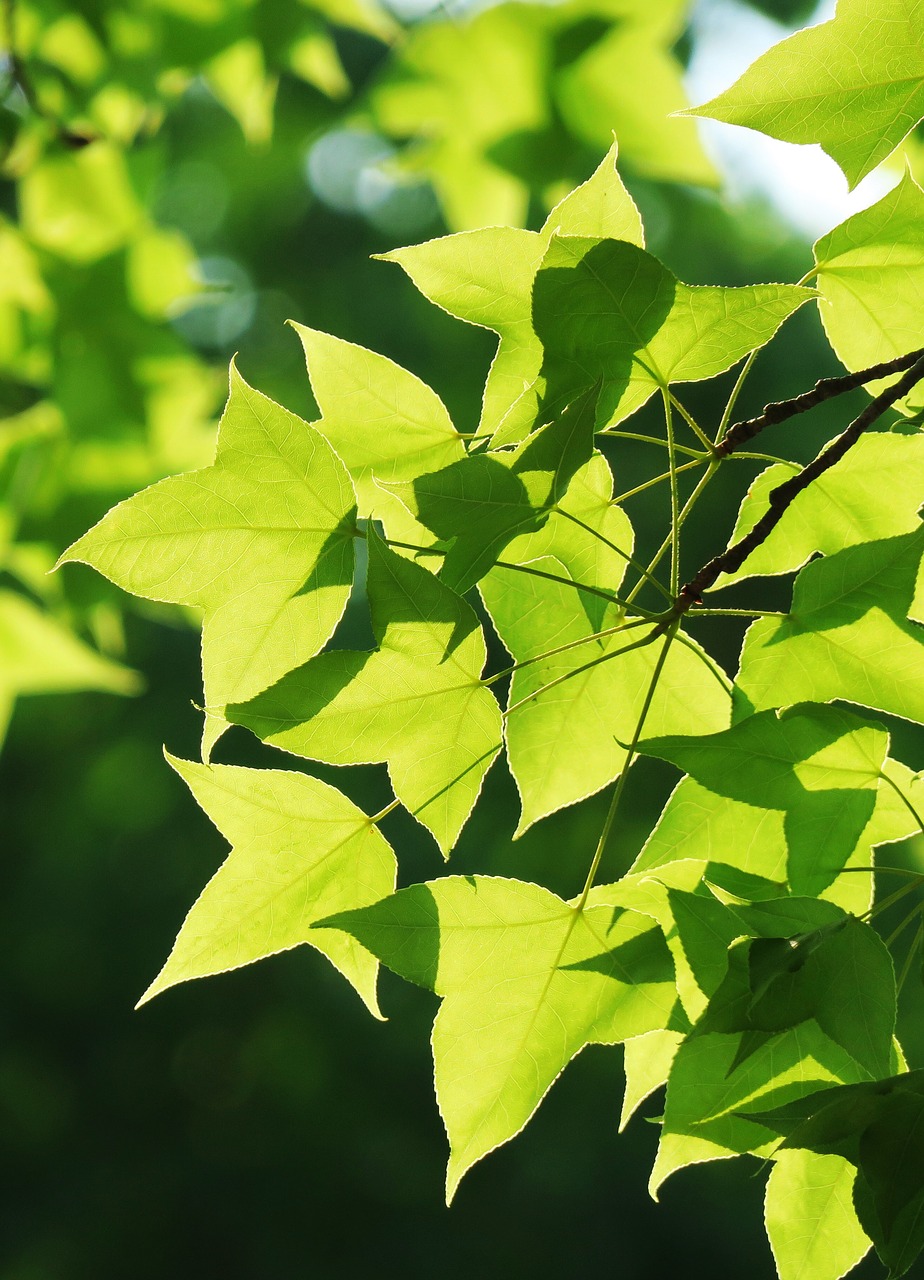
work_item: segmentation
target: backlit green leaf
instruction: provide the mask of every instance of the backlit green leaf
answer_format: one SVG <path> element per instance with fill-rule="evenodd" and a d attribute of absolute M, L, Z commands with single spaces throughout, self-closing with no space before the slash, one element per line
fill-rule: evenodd
<path fill-rule="evenodd" d="M 650 1185 L 653 1195 L 670 1174 L 685 1166 L 744 1153 L 769 1154 L 777 1140 L 777 1133 L 763 1122 L 748 1118 L 747 1112 L 765 1110 L 840 1083 L 854 1083 L 869 1078 L 851 1056 L 826 1036 L 811 1020 L 772 1037 L 736 1065 L 742 1038 L 739 1034 L 707 1034 L 687 1040 L 677 1052 L 668 1082 L 664 1126 Z"/>
<path fill-rule="evenodd" d="M 645 242 L 639 215 L 615 168 L 617 151 L 615 143 L 590 179 L 570 193 L 551 211 L 540 233 L 512 227 L 492 227 L 464 232 L 383 254 L 384 259 L 399 263 L 426 297 L 459 319 L 493 330 L 501 339 L 485 387 L 479 434 L 492 434 L 503 426 L 504 440 L 521 441 L 531 430 L 534 401 L 528 399 L 516 408 L 538 376 L 542 362 L 542 348 L 532 329 L 531 294 L 534 278 L 553 233 L 624 239 L 640 245 Z"/>
<path fill-rule="evenodd" d="M 924 530 L 912 534 L 853 546 L 807 565 L 796 580 L 792 609 L 787 617 L 760 619 L 747 632 L 737 684 L 755 709 L 838 698 L 924 723 L 924 689 L 919 674 L 924 645 L 924 635 L 919 624 L 909 620 L 924 543 Z"/>
<path fill-rule="evenodd" d="M 457 433 L 441 400 L 426 384 L 387 358 L 345 341 L 298 324 L 293 324 L 304 348 L 312 388 L 323 417 L 313 427 L 327 439 L 349 471 L 357 493 L 360 517 L 381 519 L 389 536 L 401 541 L 429 544 L 433 538 L 411 517 L 403 503 L 377 482 L 411 481 L 424 474 L 440 470 L 465 457 L 463 441 Z"/>
<path fill-rule="evenodd" d="M 754 805 L 755 796 L 744 802 L 708 790 L 690 777 L 685 777 L 675 789 L 632 869 L 635 874 L 654 870 L 685 859 L 729 865 L 783 886 L 786 880 L 788 851 L 784 828 L 785 812 Z M 895 760 L 886 760 L 883 771 L 895 782 L 895 788 L 883 782 L 877 793 L 874 811 L 844 867 L 849 868 L 871 867 L 874 847 L 905 839 L 918 831 L 917 823 L 894 789 L 901 791 L 913 805 L 924 804 L 924 782 Z M 873 877 L 848 870 L 823 891 L 825 898 L 858 915 L 870 907 Z"/>
<path fill-rule="evenodd" d="M 545 351 L 542 369 L 546 399 L 552 404 L 585 390 L 599 380 L 603 383 L 597 414 L 598 427 L 617 424 L 641 407 L 658 388 L 676 382 L 700 381 L 724 372 L 743 356 L 767 343 L 787 317 L 812 296 L 811 291 L 790 285 L 756 285 L 739 288 L 684 285 L 656 258 L 628 242 L 572 236 L 554 236 L 536 278 L 533 293 L 533 324 Z"/>
<path fill-rule="evenodd" d="M 911 175 L 906 173 L 896 187 L 876 204 L 851 216 L 814 245 L 820 313 L 830 343 L 847 369 L 858 370 L 919 348 L 924 342 L 920 313 L 920 300 L 924 283 L 924 194 Z M 904 402 L 914 409 L 923 404 L 920 384 Z M 874 395 L 883 384 L 872 383 L 869 388 Z"/>
<path fill-rule="evenodd" d="M 832 882 L 853 852 L 873 814 L 881 771 L 888 748 L 888 733 L 846 711 L 830 706 L 805 706 L 780 715 L 770 711 L 755 715 L 723 732 L 694 738 L 672 737 L 645 739 L 640 746 L 641 751 L 672 761 L 709 790 L 742 802 L 785 811 L 784 831 L 788 852 L 786 877 L 797 894 L 817 894 Z"/>
<path fill-rule="evenodd" d="M 445 855 L 451 849 L 478 796 L 484 776 L 502 745 L 500 711 L 495 697 L 480 681 L 486 655 L 483 633 L 470 606 L 425 569 L 395 554 L 370 532 L 368 593 L 377 648 L 371 652 L 334 650 L 314 658 L 249 703 L 228 708 L 229 719 L 245 725 L 267 742 L 308 758 L 339 764 L 387 762 L 396 797 L 431 831 Z"/>
<path fill-rule="evenodd" d="M 555 581 L 511 568 L 496 567 L 481 584 L 482 595 L 500 637 L 517 663 L 539 658 L 513 674 L 508 705 L 522 704 L 508 715 L 506 729 L 508 756 L 523 804 L 519 833 L 544 816 L 596 792 L 618 775 L 626 758 L 623 744 L 631 739 L 663 640 L 609 659 L 579 673 L 581 667 L 630 644 L 653 629 L 644 626 L 593 640 L 598 632 L 620 626 L 625 620 L 621 608 L 571 584 L 606 590 L 618 589 L 632 548 L 631 529 L 623 513 L 611 505 L 612 479 L 604 459 L 596 457 L 586 473 L 586 489 L 575 483 L 560 507 L 609 539 L 609 548 L 565 516 L 554 514 L 542 530 L 510 543 L 503 561 L 563 579 Z M 672 645 L 645 724 L 650 728 L 697 733 L 725 727 L 731 712 L 728 696 L 716 675 L 695 652 L 678 642 Z M 572 643 L 576 646 L 543 659 L 540 655 Z M 568 677 L 545 693 L 538 692 L 562 677 Z"/>
<path fill-rule="evenodd" d="M 763 53 L 733 86 L 692 113 L 752 128 L 793 143 L 818 143 L 841 166 L 852 187 L 887 157 L 924 115 L 924 49 L 919 38 L 924 14 L 920 0 L 839 0 L 833 20 L 797 33 Z"/>
<path fill-rule="evenodd" d="M 815 553 L 831 555 L 845 547 L 913 532 L 921 525 L 917 513 L 923 502 L 919 477 L 924 467 L 924 436 L 875 432 L 863 435 L 845 456 L 797 495 L 766 539 L 748 556 L 739 572 L 720 576 L 715 589 L 754 576 L 781 574 L 801 569 Z M 767 509 L 769 492 L 795 473 L 796 467 L 775 463 L 754 480 L 742 504 L 730 544 L 745 536 Z"/>
<path fill-rule="evenodd" d="M 765 1205 L 765 1222 L 780 1280 L 838 1280 L 854 1267 L 870 1248 L 870 1241 L 860 1226 L 853 1207 L 852 1192 L 857 1169 L 838 1155 L 823 1155 L 801 1150 L 784 1150 L 777 1154 L 767 1185 Z"/>
<path fill-rule="evenodd" d="M 313 428 L 248 386 L 232 365 L 231 394 L 221 422 L 215 464 L 203 470 L 164 480 L 116 507 L 62 556 L 60 563 L 83 560 L 126 590 L 148 598 L 201 607 L 204 611 L 202 647 L 206 706 L 220 727 L 224 705 L 249 698 L 318 652 L 331 634 L 345 607 L 352 581 L 355 504 L 350 478 L 326 441 Z M 222 730 L 207 728 L 206 743 Z"/>
<path fill-rule="evenodd" d="M 233 847 L 192 908 L 163 969 L 142 999 L 142 1003 L 179 982 L 232 969 L 306 942 L 318 949 L 346 976 L 373 1013 L 379 1016 L 375 991 L 378 964 L 367 950 L 339 930 L 313 928 L 324 916 L 370 904 L 394 890 L 397 863 L 388 843 L 365 814 L 331 786 L 306 775 L 291 772 L 200 764 L 167 757 L 198 802 Z"/>
<path fill-rule="evenodd" d="M 451 1199 L 463 1175 L 475 1162 L 520 1132 L 567 1063 L 588 1043 L 613 1043 L 667 1026 L 675 1001 L 671 962 L 661 934 L 647 917 L 601 905 L 579 911 L 542 887 L 510 880 L 476 876 L 447 878 L 408 888 L 363 911 L 345 913 L 322 923 L 345 930 L 402 976 L 433 989 L 444 998 L 434 1026 L 433 1043 L 437 1098 L 451 1144 L 446 1197 Z"/>

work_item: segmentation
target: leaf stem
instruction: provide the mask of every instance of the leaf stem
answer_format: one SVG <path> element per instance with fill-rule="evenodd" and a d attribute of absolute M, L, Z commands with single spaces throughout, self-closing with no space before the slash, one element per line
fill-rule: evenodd
<path fill-rule="evenodd" d="M 487 687 L 505 677 L 533 664 L 582 646 L 643 625 L 649 625 L 650 620 L 646 618 L 636 618 L 567 643 L 529 658 L 516 662 L 504 669 L 481 680 L 481 684 Z"/>
<path fill-rule="evenodd" d="M 711 456 L 714 449 L 714 444 L 698 424 L 692 415 L 668 387 L 661 389 L 666 392 L 674 408 L 679 412 L 693 432 L 705 447 L 705 456 Z M 681 451 L 675 443 L 674 447 L 675 451 Z"/>
<path fill-rule="evenodd" d="M 679 517 L 679 501 L 673 427 L 672 398 L 666 388 L 662 388 L 662 397 L 664 406 L 666 431 L 669 448 L 671 530 L 670 555 L 670 586 L 672 595 L 676 596 L 679 590 L 679 536 L 680 532 Z"/>
<path fill-rule="evenodd" d="M 577 525 L 593 536 L 621 557 L 638 572 L 645 575 L 646 571 L 639 562 L 600 532 L 563 508 L 557 507 L 556 512 Z M 673 598 L 671 593 L 652 575 L 648 575 L 649 582 L 669 601 Z"/>
<path fill-rule="evenodd" d="M 651 444 L 663 448 L 668 448 L 668 442 L 661 438 L 640 433 L 616 429 L 604 429 L 596 434 L 609 437 L 630 439 Z M 697 450 L 681 445 L 675 445 L 676 452 L 683 453 L 700 461 L 705 461 L 711 454 L 713 446 L 709 441 L 709 451 Z"/>
<path fill-rule="evenodd" d="M 638 485 L 633 488 L 618 495 L 613 501 L 617 505 L 634 496 L 670 479 L 671 472 L 667 471 Z M 683 464 L 675 468 L 675 473 L 678 475 L 694 467 L 701 466 L 707 459 L 699 458 Z"/>
<path fill-rule="evenodd" d="M 567 672 L 527 695 L 506 709 L 504 716 L 509 717 L 512 713 L 536 698 L 548 692 L 559 685 L 603 663 L 607 662 L 628 652 L 646 646 L 654 641 L 661 634 L 665 633 L 656 626 L 649 634 L 638 640 L 617 650 L 606 653 L 587 663 L 571 671 Z"/>
<path fill-rule="evenodd" d="M 664 642 L 651 676 L 638 720 L 630 743 L 626 750 L 626 755 L 594 854 L 576 909 L 577 914 L 583 910 L 595 879 L 625 786 L 626 779 L 640 739 L 669 650 L 677 629 L 676 621 L 664 635 Z"/>

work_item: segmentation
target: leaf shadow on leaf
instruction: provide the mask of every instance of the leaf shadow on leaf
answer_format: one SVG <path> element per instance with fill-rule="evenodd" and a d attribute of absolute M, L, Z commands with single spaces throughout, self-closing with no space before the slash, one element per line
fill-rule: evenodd
<path fill-rule="evenodd" d="M 653 928 L 597 955 L 575 963 L 561 966 L 562 970 L 572 970 L 599 973 L 612 978 L 626 985 L 668 982 L 673 980 L 674 968 L 672 956 L 659 928 Z M 610 928 L 624 912 L 618 906 L 614 911 Z"/>
<path fill-rule="evenodd" d="M 353 583 L 354 565 L 353 539 L 356 531 L 355 512 L 349 512 L 341 520 L 337 527 L 330 532 L 319 550 L 316 560 L 302 586 L 293 592 L 293 597 L 310 595 L 317 590 L 335 587 L 351 587 Z"/>
<path fill-rule="evenodd" d="M 543 266 L 537 274 L 533 290 L 533 327 L 544 346 L 542 412 L 551 414 L 575 394 L 602 380 L 596 415 L 598 426 L 609 420 L 629 385 L 637 354 L 665 323 L 674 303 L 677 281 L 659 261 L 627 242 L 612 240 L 591 242 L 572 237 L 553 242 L 556 249 L 574 254 L 573 266 Z M 591 246 L 581 255 L 582 244 Z"/>

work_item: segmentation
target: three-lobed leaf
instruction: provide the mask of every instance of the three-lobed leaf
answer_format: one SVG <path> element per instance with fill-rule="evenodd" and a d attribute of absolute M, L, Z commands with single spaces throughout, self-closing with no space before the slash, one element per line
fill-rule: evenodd
<path fill-rule="evenodd" d="M 372 1013 L 379 1016 L 376 994 L 377 962 L 368 951 L 340 931 L 314 927 L 317 921 L 339 910 L 359 909 L 394 890 L 397 864 L 391 848 L 374 823 L 342 794 L 318 779 L 293 772 L 196 763 L 167 756 L 169 762 L 187 784 L 198 803 L 230 843 L 233 849 L 190 910 L 163 969 L 142 997 L 141 1004 L 178 983 L 232 969 L 301 944 L 310 944 L 326 955 L 355 988 Z"/>
<path fill-rule="evenodd" d="M 117 506 L 64 553 L 59 563 L 85 561 L 127 591 L 147 598 L 200 607 L 203 611 L 202 662 L 207 718 L 204 745 L 208 749 L 224 729 L 225 704 L 246 700 L 318 652 L 330 637 L 347 603 L 352 583 L 356 502 L 348 473 L 325 439 L 308 424 L 248 386 L 232 364 L 230 396 L 220 424 L 215 463 L 206 469 L 165 479 Z"/>
<path fill-rule="evenodd" d="M 321 923 L 344 930 L 401 976 L 430 988 L 443 998 L 432 1036 L 437 1097 L 451 1145 L 446 1198 L 451 1199 L 463 1175 L 473 1164 L 521 1131 L 566 1064 L 588 1043 L 614 1043 L 668 1026 L 676 1000 L 671 960 L 660 932 L 646 916 L 600 904 L 579 909 L 537 885 L 475 875 L 446 878 L 405 889 L 371 907 L 338 915 Z"/>

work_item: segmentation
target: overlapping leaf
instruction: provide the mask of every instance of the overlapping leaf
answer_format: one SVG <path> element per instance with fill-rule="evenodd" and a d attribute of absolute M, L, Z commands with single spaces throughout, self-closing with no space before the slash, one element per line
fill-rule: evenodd
<path fill-rule="evenodd" d="M 755 805 L 756 795 L 744 802 L 710 791 L 691 777 L 685 777 L 675 789 L 632 869 L 633 873 L 652 872 L 684 859 L 730 866 L 783 887 L 786 881 L 788 852 L 784 811 Z M 859 915 L 871 905 L 872 877 L 858 874 L 858 868 L 872 866 L 875 847 L 906 839 L 918 831 L 917 823 L 899 795 L 904 795 L 914 808 L 924 802 L 924 782 L 895 760 L 886 760 L 883 771 L 891 781 L 880 784 L 873 813 L 844 866 L 848 870 L 824 890 L 824 897 Z"/>
<path fill-rule="evenodd" d="M 232 365 L 231 394 L 220 425 L 215 465 L 203 470 L 164 480 L 114 508 L 62 556 L 60 563 L 83 560 L 126 590 L 148 598 L 202 607 L 204 614 L 202 653 L 206 707 L 214 718 L 206 723 L 206 747 L 221 732 L 224 705 L 249 698 L 315 654 L 327 641 L 342 613 L 351 590 L 355 501 L 349 476 L 325 439 L 306 423 L 248 386 Z"/>
<path fill-rule="evenodd" d="M 396 797 L 432 832 L 444 854 L 451 849 L 478 796 L 484 776 L 501 747 L 500 707 L 490 691 L 480 682 L 486 656 L 483 634 L 471 607 L 425 569 L 391 552 L 370 530 L 368 588 L 373 630 L 379 648 L 371 652 L 332 650 L 302 666 L 247 704 L 228 707 L 229 719 L 245 725 L 266 741 L 308 758 L 339 764 L 387 762 Z"/>
<path fill-rule="evenodd" d="M 305 352 L 311 386 L 323 417 L 313 426 L 327 439 L 350 473 L 358 498 L 360 517 L 380 519 L 390 537 L 404 542 L 429 544 L 432 540 L 425 529 L 410 517 L 405 505 L 382 484 L 413 480 L 422 475 L 447 467 L 465 457 L 464 445 L 438 395 L 412 374 L 381 355 L 335 337 L 294 323 Z"/>
<path fill-rule="evenodd" d="M 367 950 L 340 931 L 314 927 L 317 921 L 337 911 L 364 907 L 394 890 L 397 863 L 390 846 L 370 819 L 338 791 L 317 779 L 293 772 L 200 764 L 167 757 L 201 806 L 232 846 L 231 852 L 190 910 L 164 968 L 142 998 L 143 1002 L 180 982 L 233 969 L 306 942 L 318 949 L 344 974 L 373 1013 L 379 1016 L 376 995 L 377 962 Z"/>
<path fill-rule="evenodd" d="M 451 1199 L 464 1173 L 478 1160 L 520 1132 L 564 1067 L 588 1042 L 615 1043 L 668 1025 L 676 999 L 671 962 L 660 931 L 643 915 L 598 904 L 579 911 L 539 885 L 477 876 L 450 877 L 405 889 L 366 910 L 345 913 L 321 923 L 344 930 L 400 975 L 435 991 L 444 998 L 432 1032 L 437 1096 L 451 1144 L 446 1197 Z"/>
<path fill-rule="evenodd" d="M 870 1246 L 870 1241 L 857 1220 L 851 1197 L 857 1170 L 842 1157 L 799 1150 L 785 1150 L 777 1153 L 767 1184 L 765 1204 L 765 1222 L 780 1280 L 839 1280 L 864 1257 Z"/>
<path fill-rule="evenodd" d="M 482 595 L 500 637 L 517 663 L 529 663 L 514 673 L 510 688 L 506 729 L 508 757 L 523 803 L 520 832 L 542 817 L 598 791 L 621 771 L 625 758 L 624 742 L 631 740 L 664 639 L 633 650 L 626 647 L 653 630 L 650 625 L 595 638 L 601 631 L 613 631 L 626 621 L 622 608 L 592 593 L 618 589 L 632 547 L 631 529 L 625 516 L 610 504 L 613 482 L 604 459 L 596 458 L 586 472 L 585 487 L 575 485 L 560 506 L 567 515 L 554 515 L 542 531 L 517 540 L 505 551 L 505 563 L 526 569 L 496 567 L 481 584 Z M 730 713 L 729 694 L 702 656 L 679 642 L 671 645 L 646 721 L 649 729 L 694 733 L 726 727 Z M 599 531 L 612 545 L 602 544 L 568 515 Z"/>
<path fill-rule="evenodd" d="M 847 369 L 856 370 L 896 357 L 924 346 L 920 304 L 924 280 L 924 194 L 911 175 L 906 173 L 896 187 L 876 204 L 851 216 L 814 244 L 820 315 L 831 345 Z M 904 401 L 912 410 L 922 407 L 922 393 L 919 385 Z M 871 383 L 870 389 L 874 394 L 881 387 Z"/>
<path fill-rule="evenodd" d="M 869 1084 L 826 1090 L 795 1105 L 781 1106 L 761 1117 L 762 1122 L 785 1134 L 784 1148 L 817 1152 L 822 1155 L 842 1155 L 858 1169 L 852 1200 L 859 1220 L 892 1278 L 904 1275 L 924 1247 L 924 1163 L 922 1141 L 924 1130 L 924 1089 L 921 1071 L 913 1071 Z"/>
<path fill-rule="evenodd" d="M 833 20 L 797 33 L 766 51 L 732 87 L 691 113 L 753 128 L 791 143 L 818 143 L 841 166 L 852 187 L 887 157 L 924 115 L 924 50 L 919 39 L 924 15 L 921 0 L 839 0 Z"/>
<path fill-rule="evenodd" d="M 533 287 L 533 325 L 545 351 L 541 374 L 544 398 L 552 406 L 602 381 L 597 427 L 613 426 L 641 407 L 659 387 L 665 388 L 671 383 L 703 380 L 724 372 L 743 356 L 768 342 L 786 318 L 813 295 L 799 286 L 770 284 L 733 288 L 683 285 L 658 259 L 628 242 L 576 236 L 553 236 Z"/>
<path fill-rule="evenodd" d="M 780 574 L 801 569 L 815 553 L 831 555 L 845 547 L 914 532 L 920 525 L 918 512 L 922 504 L 921 474 L 924 469 L 924 436 L 871 432 L 861 437 L 845 456 L 795 497 L 767 538 L 749 555 L 739 571 L 719 577 L 717 589 L 749 577 Z M 796 467 L 775 463 L 755 479 L 742 503 L 730 544 L 745 536 L 767 510 L 769 493 L 794 473 Z"/>
<path fill-rule="evenodd" d="M 382 255 L 385 260 L 398 262 L 425 296 L 459 319 L 495 331 L 500 340 L 485 387 L 479 434 L 498 434 L 497 443 L 522 440 L 531 431 L 536 400 L 528 395 L 540 372 L 543 350 L 532 328 L 531 295 L 533 283 L 552 233 L 620 238 L 642 246 L 645 238 L 638 212 L 615 168 L 617 150 L 615 143 L 590 179 L 566 196 L 550 213 L 540 233 L 512 227 L 489 227 L 444 237 Z"/>
<path fill-rule="evenodd" d="M 919 674 L 924 645 L 924 635 L 919 624 L 908 619 L 915 604 L 916 586 L 924 544 L 924 530 L 902 536 L 859 544 L 809 564 L 796 580 L 791 611 L 784 619 L 768 618 L 754 622 L 746 637 L 737 684 L 755 709 L 791 704 L 805 700 L 824 701 L 837 698 L 924 723 L 924 691 Z"/>
<path fill-rule="evenodd" d="M 835 706 L 804 706 L 779 715 L 771 710 L 753 716 L 720 733 L 692 738 L 668 737 L 645 739 L 639 749 L 678 765 L 709 791 L 763 809 L 779 809 L 785 812 L 784 833 L 788 851 L 786 877 L 796 894 L 817 894 L 827 887 L 844 867 L 873 815 L 881 773 L 889 743 L 887 731 Z"/>
<path fill-rule="evenodd" d="M 474 454 L 440 471 L 389 486 L 391 492 L 399 496 L 416 517 L 438 539 L 445 550 L 441 579 L 461 594 L 485 576 L 514 537 L 541 528 L 554 504 L 563 498 L 572 477 L 590 458 L 593 451 L 595 393 L 591 390 L 577 397 L 555 420 L 540 428 L 512 452 Z"/>

